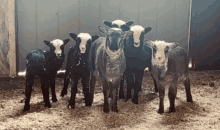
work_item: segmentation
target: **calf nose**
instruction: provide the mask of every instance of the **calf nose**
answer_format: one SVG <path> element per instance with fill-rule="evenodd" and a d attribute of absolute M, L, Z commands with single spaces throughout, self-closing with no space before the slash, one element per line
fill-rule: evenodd
<path fill-rule="evenodd" d="M 159 57 L 156 58 L 159 59 L 159 60 L 163 58 L 159 56 Z"/>
<path fill-rule="evenodd" d="M 62 54 L 57 54 L 58 57 L 62 56 L 60 55 Z"/>
<path fill-rule="evenodd" d="M 138 45 L 138 43 L 136 42 L 133 44 Z"/>

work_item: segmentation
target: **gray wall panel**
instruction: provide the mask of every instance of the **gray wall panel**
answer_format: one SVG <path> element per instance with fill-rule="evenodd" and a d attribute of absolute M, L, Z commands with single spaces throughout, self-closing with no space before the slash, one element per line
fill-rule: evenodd
<path fill-rule="evenodd" d="M 139 24 L 145 28 L 147 27 L 151 27 L 152 29 L 149 33 L 145 34 L 145 39 L 152 40 L 156 40 L 156 22 L 157 6 L 157 1 L 155 0 L 156 1 L 148 0 L 142 0 L 140 1 L 139 16 Z"/>
<path fill-rule="evenodd" d="M 28 52 L 32 49 L 36 48 L 36 10 L 36 0 L 20 0 L 17 2 L 18 6 L 18 36 L 19 60 L 19 70 L 24 70 L 26 66 L 26 63 L 25 58 Z"/>
<path fill-rule="evenodd" d="M 80 31 L 86 33 L 88 33 L 93 36 L 94 35 L 99 35 L 99 28 L 98 30 L 99 22 L 100 22 L 99 19 L 99 4 L 100 0 L 81 0 L 80 3 Z"/>
<path fill-rule="evenodd" d="M 63 1 L 59 1 L 59 34 L 59 38 L 63 40 L 68 38 L 70 39 L 69 43 L 65 46 L 65 55 L 66 55 L 65 59 L 66 59 L 69 51 L 69 47 L 75 45 L 75 40 L 74 40 L 69 36 L 69 32 L 75 33 L 78 34 L 79 32 L 79 0 L 61 0 Z M 65 69 L 65 67 L 67 60 L 65 60 L 64 64 L 62 68 L 63 69 Z"/>

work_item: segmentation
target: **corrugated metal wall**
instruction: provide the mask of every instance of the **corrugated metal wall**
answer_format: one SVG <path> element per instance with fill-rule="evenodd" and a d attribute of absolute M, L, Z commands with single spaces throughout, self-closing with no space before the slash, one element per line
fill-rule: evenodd
<path fill-rule="evenodd" d="M 192 58 L 193 56 L 195 63 L 195 69 L 199 70 L 210 69 L 220 69 L 220 57 L 219 59 L 220 53 L 220 5 L 220 1 L 218 0 L 208 0 L 210 1 L 204 0 L 193 0 L 192 3 L 192 18 L 191 23 L 190 48 L 190 54 Z"/>
<path fill-rule="evenodd" d="M 16 61 L 15 44 L 15 23 L 14 4 L 14 0 L 1 0 L 0 3 L 0 77 L 16 77 Z"/>
<path fill-rule="evenodd" d="M 139 24 L 145 27 L 152 26 L 152 31 L 145 35 L 146 39 L 154 40 L 159 39 L 169 41 L 167 42 L 175 41 L 179 42 L 180 46 L 187 48 L 187 41 L 189 10 L 189 0 L 140 0 L 136 1 L 132 0 L 45 0 L 17 0 L 18 14 L 18 34 L 19 56 L 19 70 L 21 71 L 25 69 L 25 57 L 30 50 L 36 48 L 45 49 L 49 49 L 43 42 L 43 40 L 52 40 L 56 38 L 63 39 L 69 38 L 69 32 L 79 33 L 80 32 L 86 32 L 92 35 L 101 34 L 97 27 L 100 25 L 104 26 L 102 21 L 105 20 L 112 21 L 117 19 L 121 19 L 125 21 L 131 20 L 135 20 L 135 24 Z M 67 54 L 69 49 L 69 45 L 75 45 L 75 41 L 71 38 L 71 42 L 69 42 L 65 49 L 65 54 Z"/>

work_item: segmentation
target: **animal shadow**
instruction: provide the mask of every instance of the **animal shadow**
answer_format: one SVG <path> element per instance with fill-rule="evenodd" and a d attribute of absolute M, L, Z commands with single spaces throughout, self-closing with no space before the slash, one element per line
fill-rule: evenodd
<path fill-rule="evenodd" d="M 172 113 L 168 113 L 168 112 L 164 114 L 163 118 L 161 123 L 165 125 L 178 125 L 180 123 L 187 122 L 188 120 L 189 115 L 193 115 L 206 116 L 205 112 L 205 108 L 200 106 L 197 102 L 194 101 L 193 103 L 186 102 L 181 100 L 178 98 L 176 99 L 178 99 L 180 103 L 176 106 L 176 112 Z"/>

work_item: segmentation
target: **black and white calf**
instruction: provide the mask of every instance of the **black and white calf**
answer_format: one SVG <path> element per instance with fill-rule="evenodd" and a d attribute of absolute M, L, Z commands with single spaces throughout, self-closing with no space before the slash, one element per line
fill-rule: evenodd
<path fill-rule="evenodd" d="M 109 104 L 108 99 L 110 95 L 111 99 L 111 110 L 115 112 L 118 112 L 117 103 L 117 96 L 119 84 L 125 70 L 126 66 L 126 62 L 124 52 L 124 45 L 123 43 L 124 39 L 130 32 L 125 33 L 124 31 L 128 31 L 129 27 L 125 25 L 123 25 L 119 28 L 114 28 L 106 29 L 105 27 L 99 26 L 99 30 L 106 35 L 104 36 L 106 37 L 101 37 L 93 43 L 91 48 L 90 55 L 91 76 L 90 87 L 91 101 L 93 102 L 95 84 L 98 76 L 100 77 L 103 88 L 104 100 L 104 104 L 103 111 L 106 113 L 110 112 L 109 111 Z"/>
<path fill-rule="evenodd" d="M 126 22 L 122 20 L 115 20 L 111 22 L 104 20 L 103 23 L 107 26 L 111 28 L 119 28 L 123 25 L 130 26 L 134 23 L 134 20 L 133 20 Z"/>
<path fill-rule="evenodd" d="M 178 79 L 183 80 L 184 82 L 186 94 L 187 102 L 193 102 L 190 87 L 189 71 L 188 66 L 189 62 L 189 58 L 186 51 L 176 43 L 170 43 L 163 41 L 146 41 L 146 43 L 151 49 L 152 47 L 152 61 L 151 59 L 152 68 L 151 72 L 156 81 L 159 92 L 159 95 L 160 101 L 158 113 L 164 113 L 164 103 L 165 89 L 165 85 L 168 84 L 169 85 L 169 89 L 168 96 L 170 101 L 170 105 L 169 112 L 175 112 L 175 100 L 177 92 L 177 83 Z"/>
<path fill-rule="evenodd" d="M 89 54 L 92 42 L 99 38 L 99 36 L 97 35 L 91 37 L 90 34 L 86 33 L 80 33 L 77 35 L 73 33 L 68 34 L 76 41 L 76 45 L 75 46 L 70 48 L 67 59 L 66 71 L 65 74 L 64 82 L 64 86 L 62 90 L 61 95 L 62 97 L 67 94 L 67 90 L 70 79 L 74 82 L 74 83 L 71 90 L 71 96 L 70 98 L 68 108 L 70 105 L 73 110 L 75 106 L 75 97 L 76 97 L 78 81 L 82 78 L 81 82 L 83 86 L 83 90 L 85 98 L 85 102 L 86 106 L 88 106 L 92 103 L 90 103 L 89 92 L 89 87 L 90 73 L 88 59 L 89 61 Z"/>
<path fill-rule="evenodd" d="M 55 92 L 55 74 L 56 76 L 58 70 L 62 67 L 65 58 L 64 51 L 64 47 L 69 41 L 69 39 L 64 40 L 56 39 L 52 41 L 44 41 L 45 44 L 50 47 L 50 50 L 45 52 L 39 49 L 35 49 L 28 53 L 26 57 L 26 80 L 25 97 L 26 95 L 25 102 L 24 111 L 26 111 L 30 110 L 30 100 L 32 89 L 32 87 L 34 83 L 34 76 L 37 75 L 41 78 L 41 85 L 45 106 L 50 108 L 51 106 L 49 99 L 49 86 L 51 86 L 52 96 L 52 101 L 56 103 L 57 100 Z"/>
<path fill-rule="evenodd" d="M 151 59 L 152 55 L 151 50 L 148 46 L 144 44 L 144 35 L 148 33 L 152 29 L 151 27 L 147 27 L 145 28 L 139 25 L 133 25 L 135 26 L 131 26 L 130 31 L 134 32 L 133 33 L 133 35 L 128 36 L 125 41 L 125 48 L 124 48 L 126 60 L 126 69 L 123 77 L 120 84 L 119 99 L 123 99 L 124 97 L 124 93 L 123 89 L 124 83 L 124 79 L 126 79 L 127 87 L 127 96 L 125 101 L 129 100 L 131 97 L 131 89 L 134 89 L 134 95 L 132 101 L 133 103 L 138 104 L 138 92 L 140 91 L 142 83 L 144 72 L 144 71 L 146 67 L 150 68 L 151 64 Z M 157 88 L 155 83 L 155 90 L 157 93 Z"/>

